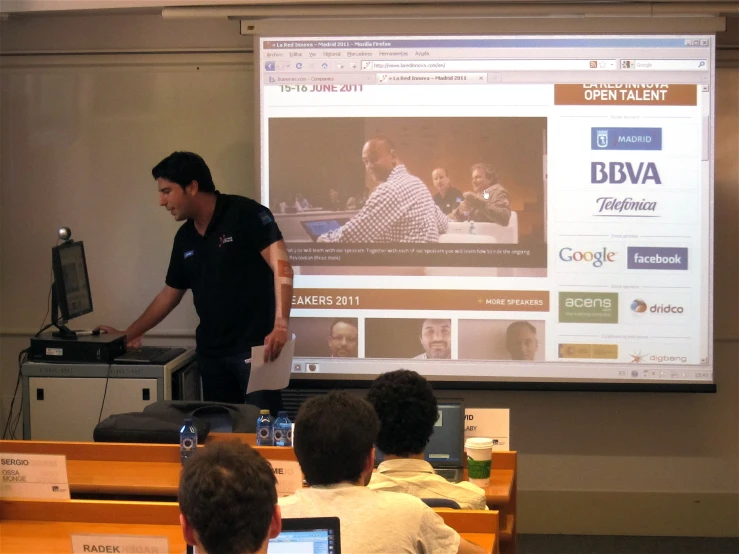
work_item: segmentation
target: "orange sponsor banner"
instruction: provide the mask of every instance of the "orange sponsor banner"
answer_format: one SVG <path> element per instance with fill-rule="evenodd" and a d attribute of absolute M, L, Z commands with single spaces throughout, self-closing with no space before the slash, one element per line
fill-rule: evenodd
<path fill-rule="evenodd" d="M 605 359 L 618 360 L 618 345 L 614 344 L 565 344 L 559 343 L 559 358 L 572 359 Z"/>
<path fill-rule="evenodd" d="M 379 310 L 425 310 L 436 311 L 440 310 L 483 311 L 516 311 L 549 312 L 549 291 L 526 291 L 508 290 L 502 291 L 446 290 L 405 290 L 343 289 L 339 290 L 323 289 L 295 289 L 293 295 L 293 309 L 342 309 L 349 308 Z"/>
<path fill-rule="evenodd" d="M 555 84 L 554 105 L 652 105 L 675 106 L 697 106 L 697 85 L 681 84 Z"/>

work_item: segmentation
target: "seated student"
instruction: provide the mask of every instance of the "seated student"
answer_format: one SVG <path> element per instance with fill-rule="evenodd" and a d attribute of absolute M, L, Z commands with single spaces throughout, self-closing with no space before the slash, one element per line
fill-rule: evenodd
<path fill-rule="evenodd" d="M 186 543 L 196 547 L 198 554 L 267 554 L 268 540 L 277 536 L 281 530 L 280 508 L 277 504 L 276 479 L 269 463 L 249 446 L 236 442 L 214 443 L 198 450 L 194 456 L 185 463 L 181 473 L 178 496 L 181 514 L 180 521 Z"/>
<path fill-rule="evenodd" d="M 374 381 L 366 398 L 374 407 L 380 421 L 380 429 L 376 444 L 384 455 L 384 460 L 372 476 L 369 487 L 376 490 L 407 493 L 422 498 L 441 498 L 454 500 L 464 509 L 487 509 L 485 491 L 469 482 L 451 483 L 435 473 L 433 467 L 424 460 L 424 450 L 430 439 L 438 416 L 437 402 L 432 389 L 427 380 L 416 372 L 402 369 L 383 374 Z"/>
<path fill-rule="evenodd" d="M 457 532 L 445 525 L 442 518 L 419 499 L 406 494 L 372 491 L 366 487 L 373 470 L 375 441 L 379 425 L 373 407 L 363 399 L 341 391 L 332 391 L 327 394 L 309 399 L 300 408 L 295 423 L 295 453 L 310 488 L 299 490 L 295 495 L 279 499 L 282 515 L 287 518 L 300 517 L 327 517 L 336 516 L 340 517 L 341 545 L 343 554 L 428 554 L 482 554 L 484 549 L 461 538 Z"/>

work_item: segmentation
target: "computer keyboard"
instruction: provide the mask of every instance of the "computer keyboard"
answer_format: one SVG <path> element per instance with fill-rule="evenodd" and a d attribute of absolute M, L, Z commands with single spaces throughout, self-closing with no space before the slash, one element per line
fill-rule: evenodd
<path fill-rule="evenodd" d="M 185 348 L 143 346 L 138 348 L 130 348 L 123 354 L 115 358 L 114 363 L 147 364 L 163 364 L 168 362 L 185 352 Z"/>
<path fill-rule="evenodd" d="M 441 476 L 445 479 L 450 482 L 455 483 L 460 481 L 462 476 L 461 470 L 452 468 L 435 468 L 435 473 Z"/>

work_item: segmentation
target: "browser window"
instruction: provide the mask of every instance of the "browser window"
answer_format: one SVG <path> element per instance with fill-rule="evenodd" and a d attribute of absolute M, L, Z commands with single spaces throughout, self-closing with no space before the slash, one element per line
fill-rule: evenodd
<path fill-rule="evenodd" d="M 713 97 L 715 61 L 713 36 L 426 36 L 378 37 L 261 37 L 259 43 L 261 201 L 271 207 L 284 236 L 295 271 L 292 330 L 297 336 L 295 370 L 298 378 L 369 379 L 391 368 L 410 367 L 438 381 L 701 384 L 712 383 Z"/>

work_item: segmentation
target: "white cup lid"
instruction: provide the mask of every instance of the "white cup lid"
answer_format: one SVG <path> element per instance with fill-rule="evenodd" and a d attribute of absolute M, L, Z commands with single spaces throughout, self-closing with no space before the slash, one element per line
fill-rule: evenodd
<path fill-rule="evenodd" d="M 493 444 L 493 440 L 490 438 L 476 437 L 472 437 L 465 440 L 465 448 L 478 449 L 485 449 L 492 448 Z"/>

